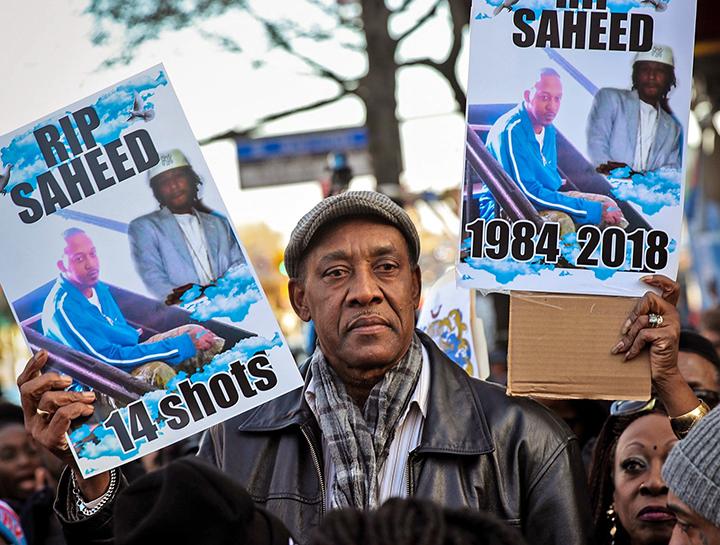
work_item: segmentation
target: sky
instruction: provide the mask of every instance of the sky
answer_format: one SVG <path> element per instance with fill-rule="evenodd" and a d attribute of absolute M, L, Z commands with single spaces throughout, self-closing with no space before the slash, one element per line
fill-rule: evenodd
<path fill-rule="evenodd" d="M 261 115 L 332 95 L 335 87 L 323 80 L 308 76 L 306 69 L 275 54 L 267 55 L 267 66 L 255 71 L 248 60 L 263 55 L 262 35 L 238 15 L 230 15 L 210 22 L 206 28 L 237 36 L 241 27 L 243 45 L 248 44 L 246 56 L 228 53 L 192 29 L 165 33 L 141 47 L 130 64 L 103 68 L 101 62 L 120 51 L 119 33 L 104 47 L 93 46 L 90 37 L 95 27 L 94 18 L 84 13 L 88 0 L 45 1 L 41 0 L 4 0 L 0 5 L 0 19 L 7 22 L 2 33 L 7 53 L 0 58 L 0 73 L 5 84 L 0 87 L 0 102 L 5 105 L 0 121 L 0 134 L 4 134 L 162 61 L 196 137 L 202 139 L 235 128 L 249 127 Z M 400 118 L 407 120 L 401 126 L 405 164 L 405 183 L 414 192 L 430 188 L 441 190 L 460 183 L 462 174 L 463 117 L 454 111 L 455 107 L 448 85 L 428 68 L 414 67 L 400 71 L 398 97 Z M 203 152 L 219 190 L 236 224 L 263 222 L 287 236 L 298 219 L 321 197 L 318 183 L 284 185 L 269 189 L 240 190 L 234 145 L 227 140 L 202 147 Z M 365 110 L 358 99 L 348 98 L 326 108 L 274 123 L 267 128 L 268 135 L 362 124 Z M 449 40 L 444 17 L 439 17 L 406 43 L 400 53 L 410 56 L 416 51 L 427 51 L 424 44 L 433 43 L 441 54 L 446 51 Z M 315 51 L 334 65 L 356 67 L 361 59 L 320 50 Z M 288 12 L 284 9 L 301 3 L 282 3 L 285 17 L 306 17 L 300 9 Z M 372 178 L 357 178 L 355 188 L 372 188 Z M 458 66 L 468 64 L 464 55 Z M 274 16 L 270 8 L 265 15 Z"/>

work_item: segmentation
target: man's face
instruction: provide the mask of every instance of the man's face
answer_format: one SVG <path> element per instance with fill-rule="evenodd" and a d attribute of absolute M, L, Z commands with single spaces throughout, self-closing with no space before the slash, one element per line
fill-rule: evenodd
<path fill-rule="evenodd" d="M 40 465 L 40 457 L 23 425 L 19 424 L 8 424 L 0 429 L 0 497 L 23 500 L 27 498 L 35 491 L 35 471 Z"/>
<path fill-rule="evenodd" d="M 691 509 L 688 505 L 682 502 L 671 490 L 668 495 L 668 507 L 676 514 L 677 521 L 673 531 L 671 539 L 668 545 L 720 545 L 720 530 L 707 520 Z"/>
<path fill-rule="evenodd" d="M 546 126 L 552 123 L 559 111 L 563 92 L 561 79 L 556 76 L 552 75 L 543 75 L 532 89 L 525 91 L 524 96 L 528 112 L 535 123 Z"/>
<path fill-rule="evenodd" d="M 361 388 L 374 385 L 404 354 L 410 345 L 415 323 L 415 311 L 419 304 L 421 280 L 419 267 L 411 267 L 407 243 L 400 231 L 394 227 L 371 219 L 348 219 L 332 225 L 319 234 L 304 260 L 301 278 L 291 280 L 289 285 L 291 301 L 296 312 L 305 321 L 312 319 L 316 329 L 320 346 L 327 360 L 346 385 Z"/>
<path fill-rule="evenodd" d="M 704 390 L 717 393 L 720 393 L 720 379 L 717 368 L 709 361 L 700 355 L 693 353 L 680 351 L 678 355 L 678 368 L 682 376 L 689 385 L 695 390 Z"/>
<path fill-rule="evenodd" d="M 64 253 L 63 260 L 58 262 L 58 267 L 73 284 L 80 288 L 92 288 L 97 284 L 99 277 L 99 262 L 93 242 L 85 233 L 78 233 L 67 238 Z"/>
<path fill-rule="evenodd" d="M 635 68 L 636 78 L 635 86 L 636 85 L 640 99 L 648 103 L 655 104 L 663 96 L 667 93 L 670 80 L 667 65 L 653 61 L 638 61 Z"/>
<path fill-rule="evenodd" d="M 188 168 L 181 167 L 169 170 L 160 174 L 153 178 L 153 183 L 156 189 L 157 195 L 161 203 L 166 206 L 174 213 L 188 213 L 192 207 L 195 197 L 195 187 L 189 176 Z"/>

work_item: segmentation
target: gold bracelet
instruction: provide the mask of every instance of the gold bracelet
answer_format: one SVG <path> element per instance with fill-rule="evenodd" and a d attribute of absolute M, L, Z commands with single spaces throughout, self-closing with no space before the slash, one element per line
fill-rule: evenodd
<path fill-rule="evenodd" d="M 697 422 L 710 412 L 710 408 L 704 401 L 700 401 L 700 404 L 693 410 L 677 417 L 670 417 L 671 426 L 673 431 L 678 438 L 682 440 L 690 431 L 695 424 Z"/>

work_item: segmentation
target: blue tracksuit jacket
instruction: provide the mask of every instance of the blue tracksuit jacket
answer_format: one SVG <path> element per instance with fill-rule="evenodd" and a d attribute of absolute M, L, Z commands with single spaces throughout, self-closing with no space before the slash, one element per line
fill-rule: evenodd
<path fill-rule="evenodd" d="M 600 224 L 602 215 L 602 203 L 568 196 L 558 190 L 563 182 L 557 169 L 556 129 L 551 125 L 546 126 L 542 152 L 536 138 L 530 117 L 522 103 L 499 118 L 489 132 L 486 145 L 489 151 L 498 161 L 537 210 L 557 210 L 567 213 L 578 224 Z M 488 220 L 496 217 L 496 203 L 488 187 L 484 186 L 481 193 L 477 195 L 481 218 Z"/>
<path fill-rule="evenodd" d="M 51 290 L 44 303 L 42 318 L 43 333 L 49 338 L 85 353 L 98 360 L 128 372 L 145 363 L 153 361 L 163 361 L 169 364 L 177 364 L 186 359 L 195 355 L 196 351 L 190 336 L 186 334 L 152 343 L 138 344 L 139 334 L 125 319 L 106 285 L 99 281 L 95 288 L 103 312 L 95 306 L 70 282 L 61 275 Z"/>

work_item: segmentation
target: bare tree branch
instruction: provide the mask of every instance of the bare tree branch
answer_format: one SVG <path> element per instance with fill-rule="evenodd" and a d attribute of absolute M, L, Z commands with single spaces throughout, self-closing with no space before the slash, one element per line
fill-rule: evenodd
<path fill-rule="evenodd" d="M 257 21 L 263 25 L 272 43 L 287 53 L 297 58 L 310 67 L 317 76 L 324 77 L 332 80 L 346 91 L 352 91 L 357 84 L 355 80 L 344 78 L 332 70 L 298 51 L 293 47 L 286 36 L 287 27 L 283 28 L 279 25 L 268 20 L 251 10 L 247 10 Z"/>
<path fill-rule="evenodd" d="M 401 13 L 407 10 L 410 5 L 415 0 L 404 0 L 402 4 L 396 8 L 393 12 L 395 14 Z"/>
<path fill-rule="evenodd" d="M 215 43 L 227 51 L 234 53 L 242 53 L 243 49 L 237 41 L 227 35 L 223 35 L 199 28 L 197 30 L 200 35 L 204 38 Z"/>
<path fill-rule="evenodd" d="M 436 0 L 430 9 L 422 16 L 408 29 L 395 39 L 396 43 L 399 43 L 417 30 L 422 26 L 430 19 L 436 15 L 438 9 L 440 4 L 444 0 Z"/>
<path fill-rule="evenodd" d="M 453 41 L 449 53 L 444 61 L 438 62 L 430 58 L 424 58 L 416 59 L 404 62 L 398 66 L 404 67 L 421 65 L 431 67 L 442 75 L 450 85 L 459 111 L 464 111 L 467 99 L 465 91 L 458 78 L 456 72 L 457 61 L 461 51 L 464 28 L 468 25 L 469 19 L 469 7 L 468 2 L 457 0 L 447 0 L 452 25 Z"/>
<path fill-rule="evenodd" d="M 250 136 L 259 128 L 265 124 L 279 119 L 325 106 L 334 103 L 343 98 L 352 94 L 352 91 L 343 90 L 336 95 L 330 98 L 317 101 L 300 106 L 273 113 L 260 118 L 254 126 L 240 131 L 232 130 L 221 134 L 215 135 L 199 141 L 200 146 L 218 141 L 228 139 L 242 138 Z"/>

